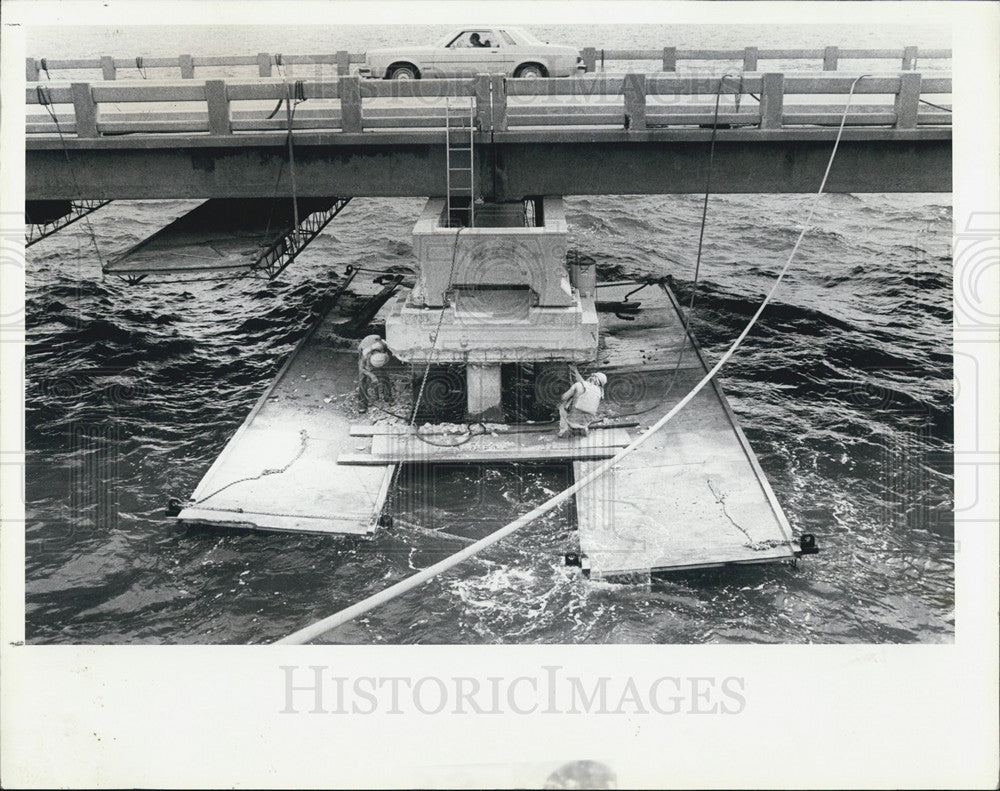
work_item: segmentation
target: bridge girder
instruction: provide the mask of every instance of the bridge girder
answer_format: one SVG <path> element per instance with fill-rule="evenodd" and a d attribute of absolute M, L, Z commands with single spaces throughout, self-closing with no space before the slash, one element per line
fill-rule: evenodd
<path fill-rule="evenodd" d="M 26 200 L 85 199 L 255 198 L 292 194 L 284 134 L 263 133 L 228 137 L 156 135 L 65 140 L 35 139 L 29 141 L 26 153 Z M 700 193 L 705 189 L 711 133 L 708 129 L 631 131 L 617 130 L 537 130 L 498 133 L 476 143 L 478 194 L 493 200 L 514 200 L 528 195 L 641 194 Z M 301 196 L 389 197 L 443 195 L 445 191 L 445 152 L 442 132 L 407 132 L 347 134 L 304 132 L 295 136 L 296 189 Z M 827 186 L 828 192 L 951 192 L 951 129 L 853 129 L 845 131 Z M 837 131 L 832 128 L 788 130 L 718 129 L 711 188 L 715 193 L 808 193 L 817 190 Z"/>

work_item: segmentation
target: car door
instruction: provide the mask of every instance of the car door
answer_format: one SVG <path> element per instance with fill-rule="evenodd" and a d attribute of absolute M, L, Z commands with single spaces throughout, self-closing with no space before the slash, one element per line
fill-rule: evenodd
<path fill-rule="evenodd" d="M 505 45 L 498 32 L 492 29 L 470 28 L 457 33 L 446 45 L 435 52 L 433 69 L 437 77 L 466 77 L 485 72 L 507 72 L 512 68 L 514 55 L 509 46 Z M 473 34 L 478 34 L 480 41 L 489 46 L 474 46 L 472 42 Z"/>

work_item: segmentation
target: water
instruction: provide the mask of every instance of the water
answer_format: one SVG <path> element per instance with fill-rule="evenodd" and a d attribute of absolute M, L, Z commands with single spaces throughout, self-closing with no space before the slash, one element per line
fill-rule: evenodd
<path fill-rule="evenodd" d="M 954 583 L 952 498 L 951 215 L 949 195 L 826 195 L 794 265 L 764 318 L 722 375 L 722 383 L 796 533 L 814 532 L 825 551 L 799 564 L 697 574 L 632 587 L 589 582 L 561 561 L 578 543 L 564 513 L 557 512 L 454 571 L 330 635 L 341 642 L 664 642 L 941 642 L 953 640 Z M 423 201 L 355 199 L 279 280 L 130 287 L 114 280 L 102 281 L 84 221 L 30 248 L 26 292 L 26 627 L 29 641 L 43 643 L 265 643 L 367 595 L 458 548 L 458 544 L 433 541 L 399 527 L 372 540 L 181 529 L 161 515 L 168 495 L 189 495 L 310 322 L 310 312 L 347 264 L 391 265 L 411 260 L 410 232 Z M 744 326 L 783 263 L 806 209 L 802 196 L 714 196 L 711 201 L 694 327 L 710 361 L 716 359 Z M 567 198 L 572 249 L 595 258 L 606 274 L 673 274 L 682 299 L 690 292 L 701 196 Z M 223 47 L 196 28 L 173 37 L 131 30 L 128 42 L 96 28 L 70 49 L 41 30 L 29 36 L 29 52 L 50 58 L 55 44 L 66 57 L 126 53 L 309 51 L 374 45 L 386 32 L 336 30 L 324 41 L 316 32 L 231 30 Z M 559 469 L 523 468 L 518 476 L 450 471 L 437 483 L 436 518 L 455 533 L 499 526 L 568 483 Z M 607 45 L 655 46 L 666 41 L 707 46 L 832 43 L 813 29 L 740 31 L 703 28 L 642 31 L 648 42 L 615 28 L 598 37 Z M 96 212 L 91 221 L 104 257 L 120 252 L 194 205 L 184 202 L 121 202 Z M 948 45 L 924 30 L 893 36 L 841 36 L 857 46 Z M 543 37 L 580 44 L 598 41 L 590 30 L 538 30 Z"/>

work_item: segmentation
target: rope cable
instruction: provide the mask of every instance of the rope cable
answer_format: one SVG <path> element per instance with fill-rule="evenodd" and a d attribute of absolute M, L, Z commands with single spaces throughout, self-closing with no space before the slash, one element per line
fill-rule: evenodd
<path fill-rule="evenodd" d="M 608 472 L 656 433 L 688 404 L 714 377 L 740 347 L 772 299 L 796 255 L 808 229 L 824 191 L 840 142 L 855 88 L 860 80 L 871 75 L 860 75 L 852 83 L 835 141 L 820 185 L 793 248 L 774 282 L 758 308 L 740 334 L 722 356 L 698 383 L 673 407 L 646 431 L 610 459 L 601 464 L 574 484 L 500 529 L 449 557 L 406 578 L 361 601 L 276 641 L 279 644 L 303 644 L 403 594 L 484 550 L 559 506 L 580 490 Z"/>
<path fill-rule="evenodd" d="M 686 326 L 682 326 L 682 335 L 680 349 L 670 380 L 663 396 L 664 401 L 672 391 L 682 362 L 687 343 L 687 333 L 689 327 L 693 329 L 693 321 L 696 297 L 699 280 L 705 230 L 707 222 L 707 212 L 710 195 L 711 184 L 721 95 L 724 81 L 732 75 L 726 74 L 721 77 L 717 88 L 707 171 L 694 273 L 687 313 Z"/>
<path fill-rule="evenodd" d="M 49 89 L 38 84 L 36 91 L 40 104 L 44 107 L 54 123 L 60 140 L 63 152 L 73 183 L 76 194 L 82 194 L 73 164 L 69 155 L 69 150 L 58 118 L 54 110 Z M 83 219 L 100 266 L 103 274 L 104 263 L 95 232 L 91 223 L 88 213 L 83 215 Z"/>

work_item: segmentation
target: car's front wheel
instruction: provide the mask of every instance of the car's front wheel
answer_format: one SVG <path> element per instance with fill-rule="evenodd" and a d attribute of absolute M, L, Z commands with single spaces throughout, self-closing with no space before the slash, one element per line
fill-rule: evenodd
<path fill-rule="evenodd" d="M 518 78 L 532 78 L 547 77 L 547 72 L 545 67 L 540 64 L 534 63 L 528 63 L 518 66 L 513 75 Z"/>
<path fill-rule="evenodd" d="M 395 64 L 388 70 L 388 79 L 397 80 L 413 80 L 420 79 L 420 74 L 417 68 L 411 64 Z"/>

